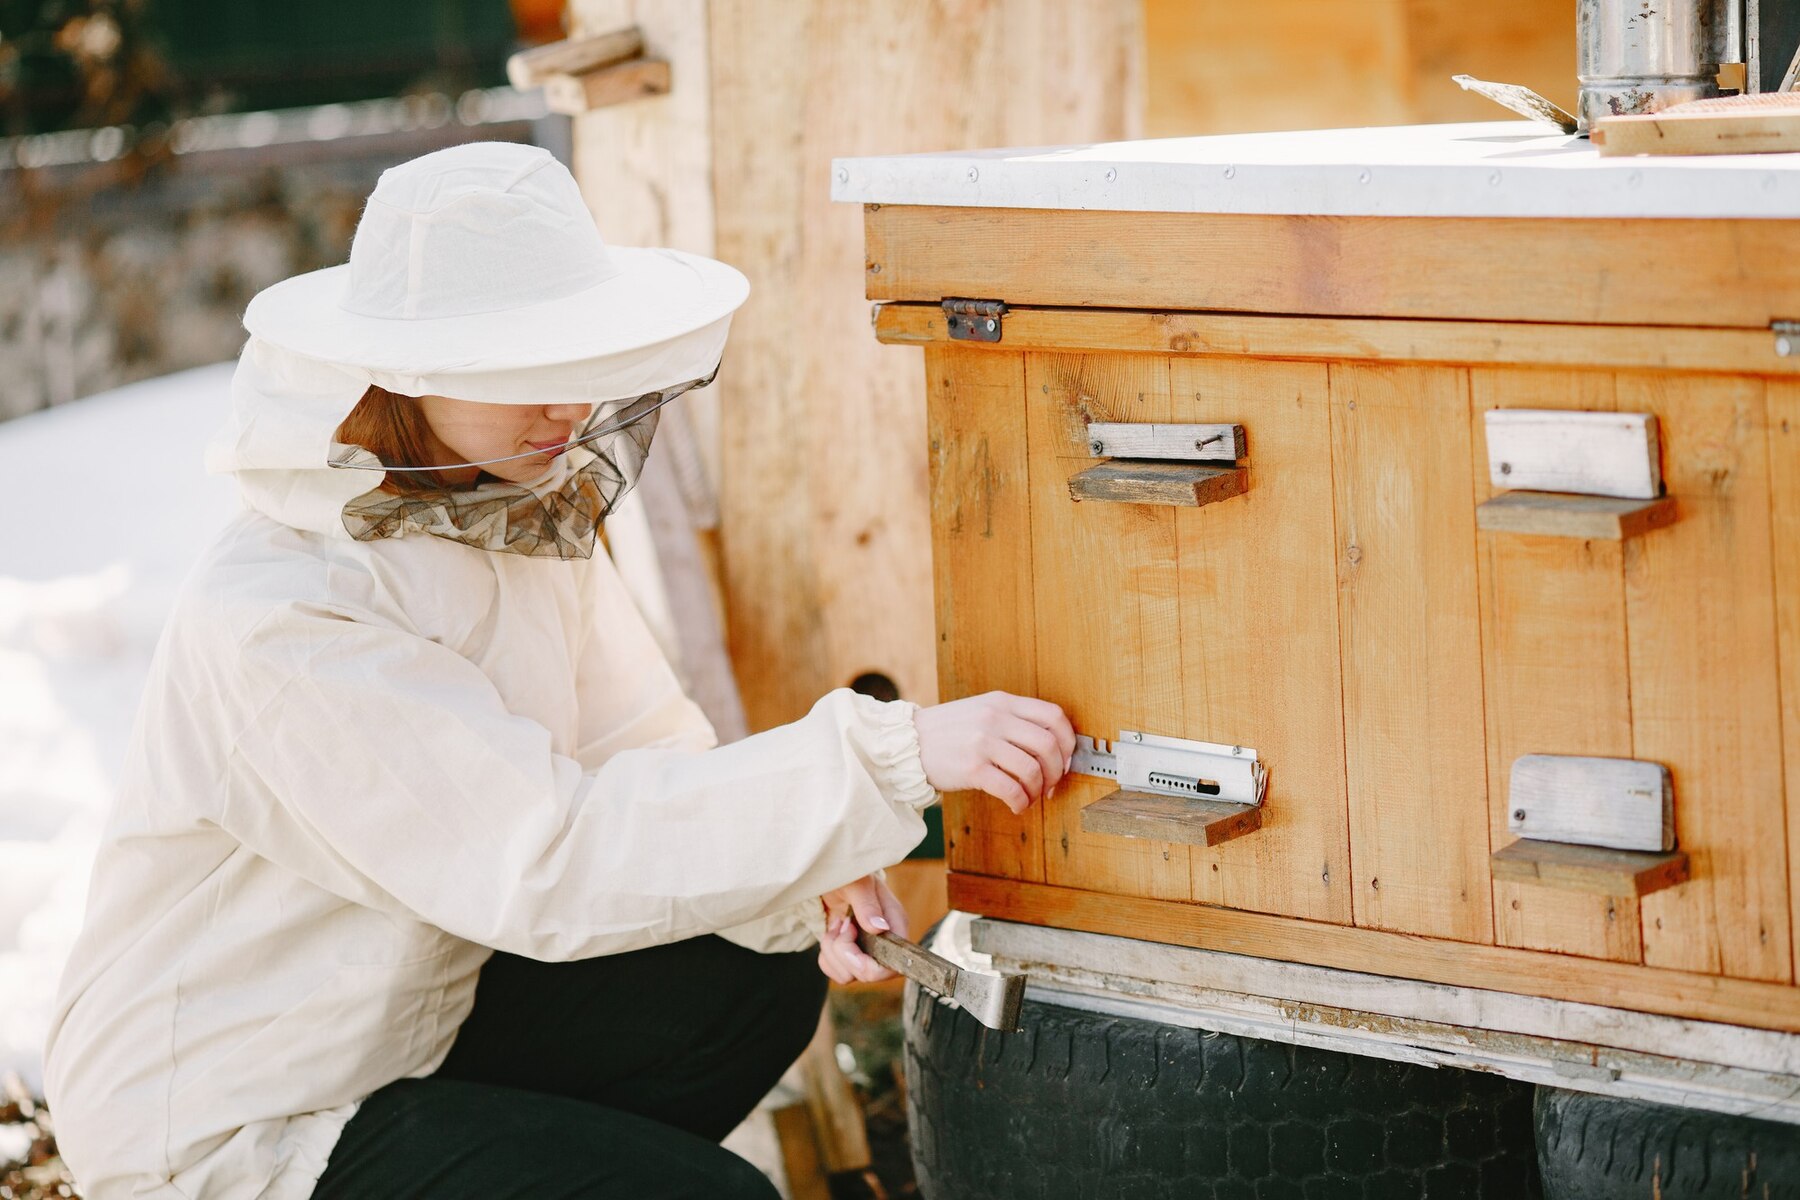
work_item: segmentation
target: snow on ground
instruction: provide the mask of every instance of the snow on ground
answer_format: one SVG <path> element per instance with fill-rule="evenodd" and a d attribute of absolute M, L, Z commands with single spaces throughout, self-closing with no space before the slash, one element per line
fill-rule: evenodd
<path fill-rule="evenodd" d="M 151 655 L 179 583 L 220 526 L 237 510 L 233 481 L 204 474 L 203 444 L 225 420 L 233 363 L 227 362 L 142 382 L 0 424 L 0 474 L 9 496 L 0 530 L 0 1073 L 15 1069 L 35 1091 L 41 1088 L 41 1052 L 60 969 L 79 927 L 91 861 L 117 778 Z"/>

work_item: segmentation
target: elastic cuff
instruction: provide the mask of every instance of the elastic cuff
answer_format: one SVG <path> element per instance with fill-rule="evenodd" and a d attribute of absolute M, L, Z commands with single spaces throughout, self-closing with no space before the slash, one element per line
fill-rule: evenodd
<path fill-rule="evenodd" d="M 928 782 L 922 762 L 917 730 L 913 718 L 920 705 L 906 700 L 882 701 L 852 692 L 860 704 L 867 706 L 877 736 L 868 756 L 879 771 L 891 798 L 920 811 L 940 800 L 939 792 Z"/>

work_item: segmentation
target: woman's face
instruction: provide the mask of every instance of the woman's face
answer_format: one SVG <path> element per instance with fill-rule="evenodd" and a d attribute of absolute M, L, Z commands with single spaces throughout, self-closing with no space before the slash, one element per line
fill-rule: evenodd
<path fill-rule="evenodd" d="M 522 405 L 479 402 L 429 395 L 417 398 L 438 456 L 433 462 L 481 462 L 505 457 L 507 461 L 437 473 L 449 483 L 472 482 L 481 470 L 514 483 L 526 483 L 543 475 L 575 430 L 592 413 L 592 406 L 583 404 Z"/>

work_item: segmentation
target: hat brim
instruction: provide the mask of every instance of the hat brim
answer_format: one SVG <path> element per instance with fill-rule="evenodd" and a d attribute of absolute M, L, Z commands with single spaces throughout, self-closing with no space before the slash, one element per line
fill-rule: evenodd
<path fill-rule="evenodd" d="M 338 305 L 348 285 L 348 264 L 292 276 L 257 293 L 246 308 L 242 322 L 251 334 L 307 357 L 379 370 L 418 374 L 499 371 L 581 361 L 660 344 L 719 321 L 739 308 L 748 295 L 748 280 L 735 268 L 707 257 L 665 248 L 608 247 L 618 272 L 604 282 L 568 296 L 501 311 L 428 319 L 378 318 L 349 312 Z"/>

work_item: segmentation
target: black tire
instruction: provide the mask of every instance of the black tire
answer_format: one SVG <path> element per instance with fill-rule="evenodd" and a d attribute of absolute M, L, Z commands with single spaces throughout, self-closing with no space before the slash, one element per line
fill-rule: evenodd
<path fill-rule="evenodd" d="M 1744 1200 L 1795 1200 L 1800 1197 L 1800 1126 L 1546 1087 L 1538 1089 L 1535 1107 L 1537 1141 L 1545 1193 L 1549 1200 L 1632 1200 L 1657 1196 L 1672 1200 Z"/>
<path fill-rule="evenodd" d="M 994 1033 L 908 984 L 906 998 L 908 1110 L 916 1175 L 925 1200 L 1165 1200 L 1336 1200 L 1527 1200 L 1539 1196 L 1531 1120 L 1533 1087 L 1499 1077 L 1447 1068 L 1437 1069 L 1088 1012 L 1027 1000 L 1018 1034 Z"/>

